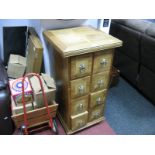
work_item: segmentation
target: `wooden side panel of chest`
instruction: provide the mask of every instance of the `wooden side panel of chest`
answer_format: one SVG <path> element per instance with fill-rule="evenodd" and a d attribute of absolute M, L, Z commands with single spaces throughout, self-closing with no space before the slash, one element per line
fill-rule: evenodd
<path fill-rule="evenodd" d="M 54 56 L 55 64 L 54 62 L 55 74 L 55 78 L 57 90 L 56 93 L 56 100 L 59 104 L 58 110 L 61 115 L 61 116 L 67 125 L 69 128 L 70 126 L 70 117 L 69 119 L 70 111 L 70 103 L 69 105 L 70 97 L 70 93 L 69 75 L 70 69 L 69 71 L 70 62 L 70 58 L 63 58 L 55 49 L 54 51 Z"/>

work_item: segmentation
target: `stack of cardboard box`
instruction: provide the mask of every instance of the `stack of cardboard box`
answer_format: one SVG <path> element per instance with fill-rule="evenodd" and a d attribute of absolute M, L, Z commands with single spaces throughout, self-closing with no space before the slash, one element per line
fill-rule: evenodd
<path fill-rule="evenodd" d="M 24 85 L 24 95 L 25 99 L 26 107 L 27 112 L 35 109 L 44 107 L 45 106 L 41 88 L 39 81 L 39 80 L 36 76 L 32 76 L 29 81 L 29 79 L 27 78 L 25 78 Z M 11 95 L 12 99 L 12 109 L 14 114 L 18 114 L 23 113 L 22 93 L 22 78 L 21 78 L 14 80 L 10 80 L 9 84 L 10 84 Z M 47 97 L 48 105 L 51 105 L 55 99 L 55 94 L 56 88 L 55 83 L 53 78 L 46 74 L 41 74 L 41 76 L 40 76 L 43 86 L 46 97 Z"/>
<path fill-rule="evenodd" d="M 55 84 L 54 79 L 49 76 L 50 75 L 44 74 L 42 73 L 40 77 L 42 82 L 44 91 L 47 98 L 48 103 L 49 105 L 53 104 L 53 102 L 55 99 L 55 94 L 56 88 Z M 40 108 L 44 106 L 45 106 L 43 97 L 41 87 L 39 81 L 37 77 L 34 76 L 30 78 L 31 84 L 32 84 L 33 92 L 34 100 L 36 103 L 38 108 Z"/>
<path fill-rule="evenodd" d="M 10 88 L 11 92 L 12 104 L 12 108 L 16 114 L 24 112 L 23 111 L 22 96 L 22 78 L 21 78 L 14 80 L 10 80 L 9 83 Z M 31 86 L 27 77 L 24 82 L 24 95 L 26 106 L 27 111 L 29 111 L 34 109 L 33 100 L 33 92 L 31 88 Z"/>
<path fill-rule="evenodd" d="M 32 73 L 30 72 L 40 73 L 41 67 L 41 63 L 42 55 L 40 55 L 36 53 L 36 55 L 34 55 L 30 56 L 30 54 L 26 57 L 21 56 L 19 55 L 11 54 L 8 62 L 8 67 L 7 71 L 8 75 L 9 78 L 13 78 L 14 79 L 22 77 L 25 73 Z M 38 59 L 40 59 L 40 61 L 37 65 Z M 31 53 L 35 53 L 34 51 L 32 52 L 28 52 Z"/>
<path fill-rule="evenodd" d="M 9 59 L 8 66 L 8 70 L 7 70 L 9 78 L 14 78 L 14 79 L 22 77 L 25 73 L 40 73 L 41 71 L 42 62 L 43 56 L 43 47 L 41 42 L 38 36 L 33 28 L 29 28 L 30 35 L 29 35 L 27 48 L 26 49 L 26 57 L 21 57 L 23 56 L 11 54 Z M 12 52 L 13 54 L 13 51 Z"/>

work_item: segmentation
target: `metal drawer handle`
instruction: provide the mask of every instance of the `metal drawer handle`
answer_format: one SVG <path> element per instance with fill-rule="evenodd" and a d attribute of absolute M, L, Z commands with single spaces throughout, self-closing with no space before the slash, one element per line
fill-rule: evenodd
<path fill-rule="evenodd" d="M 84 107 L 82 103 L 80 105 L 79 103 L 78 110 L 81 111 L 82 111 Z"/>
<path fill-rule="evenodd" d="M 102 101 L 101 97 L 98 97 L 96 100 L 96 104 L 99 105 L 105 102 L 103 101 Z"/>
<path fill-rule="evenodd" d="M 99 80 L 97 83 L 97 84 L 99 88 L 103 87 L 103 80 Z"/>
<path fill-rule="evenodd" d="M 80 73 L 86 72 L 85 71 L 86 67 L 85 64 L 80 64 L 79 69 L 80 69 Z"/>
<path fill-rule="evenodd" d="M 108 62 L 105 58 L 103 58 L 100 63 L 102 66 L 106 66 Z"/>
<path fill-rule="evenodd" d="M 80 94 L 83 94 L 84 92 L 84 86 L 82 85 L 80 85 L 78 89 Z"/>
<path fill-rule="evenodd" d="M 94 118 L 98 118 L 100 116 L 100 112 L 96 112 L 94 116 Z"/>

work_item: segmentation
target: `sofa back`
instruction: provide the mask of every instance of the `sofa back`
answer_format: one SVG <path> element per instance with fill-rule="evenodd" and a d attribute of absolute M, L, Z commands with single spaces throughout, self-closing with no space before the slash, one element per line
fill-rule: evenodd
<path fill-rule="evenodd" d="M 117 49 L 117 52 L 115 52 L 115 56 L 114 61 L 116 65 L 116 68 L 118 64 L 118 66 L 123 76 L 134 85 L 150 99 L 154 102 L 155 102 L 155 95 L 154 97 L 155 91 L 154 87 L 155 83 L 155 24 L 149 21 L 125 19 L 126 20 L 112 20 L 111 24 L 110 33 L 123 41 L 123 45 L 121 48 Z"/>

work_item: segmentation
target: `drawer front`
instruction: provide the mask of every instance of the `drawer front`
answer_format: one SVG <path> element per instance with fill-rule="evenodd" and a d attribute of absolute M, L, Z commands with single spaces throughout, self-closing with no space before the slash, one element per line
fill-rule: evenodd
<path fill-rule="evenodd" d="M 94 121 L 92 120 L 98 119 L 102 117 L 103 117 L 104 105 L 101 105 L 95 108 L 89 112 L 89 121 Z"/>
<path fill-rule="evenodd" d="M 109 71 L 107 71 L 107 72 L 95 74 L 92 76 L 91 91 L 93 91 L 91 92 L 96 91 L 104 89 L 107 89 L 108 85 L 109 85 L 110 75 Z"/>
<path fill-rule="evenodd" d="M 72 130 L 76 130 L 86 125 L 88 120 L 88 112 L 87 111 L 83 113 L 75 116 L 71 116 L 71 126 Z"/>
<path fill-rule="evenodd" d="M 76 56 L 71 58 L 71 79 L 77 78 L 80 77 L 87 76 L 91 74 L 92 66 L 92 54 L 85 54 L 87 55 Z"/>
<path fill-rule="evenodd" d="M 71 115 L 76 115 L 82 113 L 86 111 L 88 111 L 88 96 L 84 96 L 86 97 L 80 97 L 82 98 L 75 99 L 71 101 Z"/>
<path fill-rule="evenodd" d="M 91 93 L 90 98 L 90 108 L 92 108 L 96 106 L 98 106 L 104 104 L 106 97 L 106 90 L 102 90 L 104 91 L 100 91 L 95 93 Z"/>
<path fill-rule="evenodd" d="M 109 50 L 110 51 L 104 52 L 105 51 L 101 52 L 96 52 L 94 56 L 94 62 L 93 69 L 93 73 L 97 73 L 105 71 L 108 71 L 110 68 L 112 63 L 113 53 L 113 52 Z"/>
<path fill-rule="evenodd" d="M 71 98 L 74 98 L 86 95 L 89 93 L 90 77 L 87 77 L 83 78 L 71 81 Z"/>

